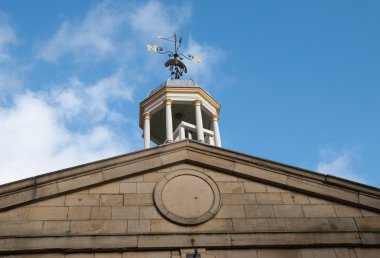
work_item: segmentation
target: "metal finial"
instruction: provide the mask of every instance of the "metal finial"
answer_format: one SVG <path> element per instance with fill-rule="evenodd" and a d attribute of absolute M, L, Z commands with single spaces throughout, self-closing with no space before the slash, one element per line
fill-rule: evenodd
<path fill-rule="evenodd" d="M 155 45 L 151 45 L 147 44 L 146 46 L 148 51 L 153 51 L 160 54 L 167 54 L 171 58 L 165 63 L 165 67 L 169 67 L 169 70 L 171 74 L 171 76 L 175 75 L 175 79 L 179 79 L 183 74 L 183 73 L 187 73 L 187 68 L 185 64 L 181 61 L 184 58 L 195 61 L 195 62 L 199 63 L 201 62 L 201 58 L 197 56 L 194 56 L 190 54 L 185 55 L 179 52 L 179 49 L 182 43 L 182 37 L 177 38 L 177 36 L 175 32 L 174 35 L 169 37 L 165 37 L 160 35 L 159 34 L 158 39 L 169 41 L 174 43 L 174 51 L 166 51 L 161 47 L 159 47 Z"/>

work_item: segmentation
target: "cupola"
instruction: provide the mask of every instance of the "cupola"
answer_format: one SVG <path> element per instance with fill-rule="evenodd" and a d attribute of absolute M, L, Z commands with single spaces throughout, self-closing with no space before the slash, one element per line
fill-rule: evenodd
<path fill-rule="evenodd" d="M 189 139 L 201 142 L 202 143 L 221 147 L 221 141 L 218 122 L 220 109 L 220 104 L 212 98 L 210 94 L 203 89 L 191 79 L 180 79 L 183 73 L 188 72 L 185 64 L 181 61 L 184 58 L 200 62 L 200 58 L 189 54 L 185 55 L 178 52 L 179 47 L 181 44 L 181 37 L 178 41 L 175 32 L 173 37 L 167 38 L 160 36 L 158 38 L 174 42 L 174 51 L 164 51 L 162 47 L 147 45 L 148 51 L 152 50 L 158 53 L 168 53 L 171 58 L 165 64 L 169 69 L 174 78 L 170 78 L 150 92 L 147 97 L 140 104 L 140 126 L 143 130 L 144 148 L 149 148 L 151 141 L 158 145 Z"/>

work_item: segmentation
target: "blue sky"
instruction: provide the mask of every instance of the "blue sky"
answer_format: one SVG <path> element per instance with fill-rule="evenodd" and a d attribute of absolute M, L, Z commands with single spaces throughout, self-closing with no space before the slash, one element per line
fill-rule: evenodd
<path fill-rule="evenodd" d="M 380 1 L 217 1 L 172 1 L 42 1 L 3 0 L 0 4 L 0 184 L 108 157 L 142 149 L 143 142 L 138 124 L 139 102 L 143 100 L 148 92 L 170 76 L 163 66 L 166 57 L 146 52 L 145 43 L 159 44 L 157 35 L 170 35 L 175 31 L 184 37 L 183 51 L 202 56 L 202 64 L 187 63 L 190 72 L 184 77 L 192 78 L 221 103 L 220 128 L 224 148 L 380 187 L 378 162 L 380 141 Z"/>

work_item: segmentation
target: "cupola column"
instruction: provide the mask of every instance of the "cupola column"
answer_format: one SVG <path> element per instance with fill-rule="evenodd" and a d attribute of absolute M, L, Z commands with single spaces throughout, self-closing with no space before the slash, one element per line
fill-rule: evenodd
<path fill-rule="evenodd" d="M 195 100 L 194 103 L 195 107 L 196 119 L 196 123 L 197 135 L 198 141 L 202 142 L 203 143 L 205 142 L 204 139 L 203 125 L 201 109 L 201 104 L 202 104 L 200 100 Z"/>
<path fill-rule="evenodd" d="M 144 134 L 143 132 L 144 138 L 144 147 L 145 149 L 150 148 L 150 113 L 147 112 L 143 114 L 144 122 Z"/>
<path fill-rule="evenodd" d="M 219 119 L 218 115 L 214 115 L 213 118 L 213 128 L 214 134 L 215 144 L 217 147 L 221 147 L 221 141 L 219 129 L 218 120 Z"/>
<path fill-rule="evenodd" d="M 169 142 L 173 142 L 173 134 L 172 117 L 172 111 L 171 107 L 172 101 L 171 99 L 165 99 L 164 104 L 165 102 L 166 114 L 166 141 Z"/>

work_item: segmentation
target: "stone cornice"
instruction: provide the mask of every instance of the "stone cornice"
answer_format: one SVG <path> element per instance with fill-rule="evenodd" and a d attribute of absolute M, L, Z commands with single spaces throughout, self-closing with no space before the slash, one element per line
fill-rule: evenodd
<path fill-rule="evenodd" d="M 275 248 L 284 247 L 289 248 L 294 247 L 301 248 L 338 246 L 341 247 L 379 247 L 378 239 L 380 238 L 380 233 L 361 232 L 333 232 L 329 233 L 319 232 L 306 233 L 300 232 L 287 233 L 271 232 L 257 232 L 253 233 L 242 233 L 234 234 L 230 233 L 212 234 L 177 234 L 173 235 L 167 234 L 115 235 L 101 236 L 83 236 L 41 237 L 26 237 L 4 238 L 0 239 L 0 254 L 59 252 L 72 253 L 100 252 L 114 252 L 143 250 L 147 251 L 152 250 L 168 250 L 184 248 L 193 248 L 193 240 L 197 245 L 197 240 L 201 242 L 203 248 L 212 249 L 257 248 Z"/>

